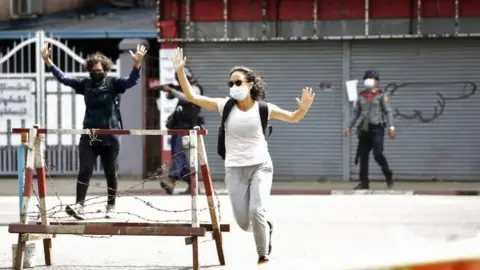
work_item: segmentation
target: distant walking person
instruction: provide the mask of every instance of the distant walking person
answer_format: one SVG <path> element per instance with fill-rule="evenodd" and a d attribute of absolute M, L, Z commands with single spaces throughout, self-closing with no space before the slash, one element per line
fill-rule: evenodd
<path fill-rule="evenodd" d="M 203 127 L 204 123 L 204 118 L 200 115 L 201 111 L 200 107 L 188 101 L 179 84 L 175 85 L 171 84 L 160 87 L 163 91 L 168 92 L 167 98 L 172 99 L 177 98 L 178 102 L 174 111 L 167 119 L 166 127 L 170 130 L 179 129 L 192 129 L 196 126 Z M 171 140 L 171 151 L 172 159 L 170 168 L 168 178 L 161 181 L 161 185 L 169 195 L 173 194 L 177 181 L 183 181 L 187 183 L 188 187 L 185 191 L 181 192 L 180 195 L 191 194 L 190 177 L 190 169 L 189 158 L 183 146 L 182 140 L 183 136 L 181 135 L 172 135 Z M 186 68 L 185 69 L 186 76 L 196 95 L 203 95 L 203 88 L 194 77 L 192 72 Z M 178 83 L 178 75 L 175 73 L 175 78 Z"/>
<path fill-rule="evenodd" d="M 395 129 L 393 125 L 393 116 L 391 107 L 389 103 L 388 96 L 383 90 L 379 88 L 379 74 L 375 71 L 371 70 L 365 72 L 364 79 L 364 85 L 366 89 L 360 93 L 355 105 L 353 116 L 349 127 L 344 130 L 344 135 L 349 137 L 351 128 L 355 125 L 358 119 L 361 118 L 361 120 L 357 127 L 357 134 L 359 139 L 358 152 L 358 156 L 360 160 L 360 167 L 359 174 L 360 182 L 354 189 L 369 189 L 369 156 L 372 149 L 375 161 L 379 164 L 386 179 L 387 187 L 392 189 L 393 185 L 393 174 L 384 155 L 384 139 L 385 127 L 388 127 L 388 134 L 393 140 L 395 137 Z"/>
<path fill-rule="evenodd" d="M 136 85 L 140 75 L 139 69 L 146 50 L 144 46 L 138 46 L 136 53 L 131 52 L 134 61 L 134 66 L 128 78 L 120 78 L 107 77 L 107 73 L 111 70 L 113 64 L 110 59 L 100 53 L 96 53 L 88 57 L 86 61 L 86 68 L 90 74 L 90 78 L 74 78 L 68 77 L 58 68 L 54 64 L 50 58 L 51 50 L 48 43 L 45 43 L 41 51 L 43 59 L 56 79 L 61 83 L 72 88 L 76 93 L 84 96 L 86 109 L 83 122 L 83 129 L 121 129 L 122 127 L 119 105 L 120 100 L 119 95 L 124 93 L 128 89 Z M 108 186 L 108 197 L 106 209 L 106 218 L 110 218 L 114 211 L 117 188 L 116 162 L 119 151 L 119 143 L 117 135 L 106 135 L 92 136 L 84 134 L 80 136 L 79 149 L 79 170 L 76 188 L 76 205 L 66 207 L 67 214 L 81 220 L 90 180 L 98 156 L 100 156 Z"/>
<path fill-rule="evenodd" d="M 270 195 L 274 171 L 265 135 L 269 117 L 291 123 L 296 123 L 303 119 L 313 102 L 315 95 L 310 88 L 303 88 L 301 99 L 297 98 L 298 108 L 294 111 L 286 111 L 271 103 L 264 102 L 265 94 L 265 87 L 263 78 L 247 67 L 235 67 L 231 69 L 228 75 L 229 98 L 212 98 L 197 94 L 193 89 L 187 78 L 184 67 L 186 61 L 182 49 L 177 48 L 172 57 L 173 65 L 178 75 L 179 81 L 187 100 L 206 110 L 217 112 L 222 116 L 217 147 L 218 153 L 225 161 L 225 180 L 235 219 L 240 228 L 246 231 L 253 231 L 258 257 L 258 264 L 267 263 L 272 249 L 271 238 L 273 227 L 266 209 L 266 203 Z"/>

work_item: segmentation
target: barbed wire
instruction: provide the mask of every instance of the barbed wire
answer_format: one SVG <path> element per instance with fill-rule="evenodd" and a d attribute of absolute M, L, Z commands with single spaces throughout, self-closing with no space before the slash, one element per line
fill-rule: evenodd
<path fill-rule="evenodd" d="M 71 220 L 75 218 L 68 216 L 57 216 L 61 213 L 65 212 L 65 207 L 72 204 L 64 203 L 57 187 L 49 172 L 54 169 L 75 182 L 82 185 L 91 186 L 93 185 L 74 179 L 60 168 L 48 162 L 43 153 L 36 153 L 36 158 L 43 159 L 45 165 L 46 177 L 49 185 L 48 189 L 52 188 L 53 192 L 58 204 L 48 208 L 42 213 L 40 206 L 40 198 L 36 189 L 38 185 L 33 185 L 32 191 L 37 201 L 37 205 L 38 211 L 30 211 L 25 215 L 28 220 L 32 219 L 38 222 L 41 218 L 42 214 L 46 215 L 47 219 L 52 219 L 61 227 L 65 222 L 72 223 L 64 220 Z M 157 180 L 160 188 L 160 181 L 169 175 L 168 168 L 168 161 L 162 164 L 155 172 L 155 173 L 124 190 L 116 190 L 116 198 L 127 197 L 132 198 L 141 203 L 148 208 L 157 211 L 155 212 L 174 214 L 193 212 L 191 208 L 171 210 L 173 209 L 164 209 L 141 197 L 151 195 L 151 192 L 145 192 L 144 188 L 146 183 Z M 121 211 L 115 210 L 115 215 L 125 215 L 132 218 L 136 218 L 148 223 L 169 223 L 173 224 L 178 223 L 190 223 L 192 219 L 156 219 L 143 216 L 139 214 L 127 211 Z M 84 202 L 84 209 L 101 204 L 106 204 L 109 200 L 107 194 L 107 199 L 101 200 L 105 195 L 87 198 Z M 222 220 L 220 199 L 214 186 L 213 189 L 213 194 L 215 198 L 213 209 L 217 210 L 219 222 Z M 82 213 L 85 223 L 91 220 L 100 218 L 96 217 L 90 219 L 86 216 L 102 213 L 98 208 L 96 211 L 86 211 Z M 92 238 L 109 238 L 114 235 L 99 236 L 83 235 L 76 235 L 78 236 Z M 175 154 L 171 157 L 170 161 L 174 161 L 175 157 L 186 153 L 188 148 Z M 211 207 L 205 207 L 197 209 L 197 215 L 211 209 Z M 95 187 L 100 188 L 106 188 L 106 190 L 113 190 L 106 185 L 100 185 L 96 184 Z M 201 155 L 197 155 L 199 163 L 206 162 Z M 180 178 L 184 179 L 194 173 L 188 168 L 190 172 Z M 141 186 L 141 191 L 137 190 L 134 195 L 129 192 L 135 190 Z M 180 168 L 169 173 L 181 172 L 184 168 Z M 172 185 L 174 188 L 180 180 L 175 180 Z M 200 221 L 200 223 L 211 223 L 211 219 L 207 221 Z M 128 224 L 131 219 L 127 219 L 123 224 Z M 203 242 L 209 242 L 213 240 L 200 241 Z M 187 161 L 189 159 L 187 154 Z"/>

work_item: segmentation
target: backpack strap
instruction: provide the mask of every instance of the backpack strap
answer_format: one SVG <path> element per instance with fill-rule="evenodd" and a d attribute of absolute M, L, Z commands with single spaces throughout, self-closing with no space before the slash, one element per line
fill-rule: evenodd
<path fill-rule="evenodd" d="M 217 154 L 223 159 L 221 160 L 225 160 L 226 151 L 225 140 L 225 123 L 231 111 L 235 105 L 236 104 L 236 100 L 232 98 L 226 102 L 222 112 L 222 117 L 221 124 L 219 128 L 217 143 Z"/>
<path fill-rule="evenodd" d="M 263 132 L 265 136 L 265 137 L 269 137 L 271 134 L 273 130 L 272 126 L 268 124 L 269 111 L 268 108 L 268 103 L 263 101 L 258 101 L 259 107 L 259 111 L 261 122 Z M 267 135 L 266 131 L 268 127 L 268 133 Z"/>
<path fill-rule="evenodd" d="M 236 100 L 232 98 L 230 98 L 226 103 L 223 109 L 222 114 L 221 127 L 223 128 L 225 127 L 225 123 L 228 118 L 229 115 L 231 111 L 235 105 L 236 104 Z"/>
<path fill-rule="evenodd" d="M 105 83 L 107 87 L 108 88 L 112 91 L 113 95 L 113 100 L 115 108 L 116 113 L 119 121 L 120 127 L 120 129 L 123 129 L 123 122 L 120 110 L 121 95 L 115 93 L 114 85 L 112 77 L 106 77 L 105 79 Z"/>

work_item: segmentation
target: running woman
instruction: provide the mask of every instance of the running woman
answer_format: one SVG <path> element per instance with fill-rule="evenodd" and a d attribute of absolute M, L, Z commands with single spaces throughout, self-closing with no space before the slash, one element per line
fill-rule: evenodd
<path fill-rule="evenodd" d="M 258 264 L 268 263 L 271 250 L 271 236 L 273 227 L 267 216 L 267 212 L 265 208 L 266 202 L 270 195 L 273 177 L 273 166 L 261 122 L 259 110 L 259 102 L 265 98 L 265 89 L 263 79 L 250 69 L 245 67 L 235 67 L 230 71 L 228 84 L 231 98 L 235 99 L 235 106 L 233 106 L 225 123 L 225 179 L 235 219 L 241 229 L 247 231 L 253 231 L 258 255 Z M 211 98 L 195 93 L 187 78 L 185 71 L 186 58 L 181 48 L 177 48 L 172 55 L 173 66 L 178 75 L 178 79 L 187 100 L 207 110 L 219 112 L 222 116 L 226 104 L 230 98 Z M 315 95 L 310 88 L 303 88 L 301 100 L 297 98 L 298 108 L 295 112 L 286 111 L 271 103 L 267 103 L 269 118 L 275 119 L 291 123 L 297 123 L 304 118 L 314 99 Z"/>

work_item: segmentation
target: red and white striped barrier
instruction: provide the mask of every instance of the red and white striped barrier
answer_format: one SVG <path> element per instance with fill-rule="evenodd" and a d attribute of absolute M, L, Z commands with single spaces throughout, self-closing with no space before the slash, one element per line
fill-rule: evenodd
<path fill-rule="evenodd" d="M 33 128 L 29 129 L 22 129 L 22 139 L 28 132 L 28 144 L 25 174 L 25 180 L 23 192 L 22 211 L 20 221 L 20 226 L 27 226 L 30 201 L 33 190 L 33 183 L 34 167 L 35 165 L 37 175 L 38 193 L 42 227 L 48 225 L 48 221 L 46 213 L 46 204 L 45 200 L 46 194 L 46 175 L 44 157 L 44 134 L 39 134 L 37 125 Z M 23 269 L 26 241 L 33 239 L 27 234 L 19 234 L 16 252 L 15 269 Z M 43 239 L 45 260 L 46 265 L 51 265 L 51 254 L 52 240 L 50 235 L 43 235 L 38 238 Z"/>
<path fill-rule="evenodd" d="M 217 255 L 219 259 L 221 265 L 225 265 L 225 259 L 222 246 L 222 237 L 221 230 L 219 224 L 219 219 L 217 215 L 216 210 L 214 199 L 214 190 L 212 182 L 211 175 L 209 168 L 208 163 L 203 136 L 198 136 L 198 153 L 200 168 L 207 198 L 208 205 L 211 219 L 211 223 L 213 228 L 213 236 L 215 240 L 217 247 Z"/>
<path fill-rule="evenodd" d="M 206 231 L 213 231 L 220 264 L 225 265 L 224 253 L 221 238 L 221 232 L 230 230 L 228 224 L 219 224 L 215 205 L 212 198 L 213 188 L 206 159 L 205 147 L 203 137 L 209 132 L 200 129 L 188 130 L 125 130 L 103 129 L 43 129 L 36 127 L 30 129 L 20 128 L 11 129 L 13 133 L 21 133 L 23 139 L 28 133 L 28 149 L 25 173 L 25 180 L 20 224 L 9 224 L 9 233 L 19 233 L 15 263 L 15 269 L 23 270 L 23 261 L 26 242 L 31 239 L 43 238 L 45 260 L 47 265 L 51 265 L 52 234 L 97 235 L 137 235 L 190 236 L 186 240 L 186 244 L 192 244 L 193 258 L 193 270 L 200 270 L 199 253 L 199 241 L 198 237 L 205 236 Z M 148 224 L 110 223 L 108 225 L 95 223 L 74 223 L 50 224 L 46 212 L 47 207 L 45 199 L 47 195 L 46 182 L 46 174 L 44 154 L 45 150 L 45 134 L 52 134 L 89 135 L 93 141 L 97 135 L 185 135 L 184 139 L 190 151 L 190 162 L 191 206 L 192 218 L 190 224 L 172 224 L 152 223 Z M 200 158 L 202 172 L 209 205 L 212 224 L 200 224 L 198 218 L 198 164 Z M 27 224 L 28 208 L 33 189 L 33 183 L 34 165 L 36 169 L 38 186 L 38 193 L 41 220 L 41 224 Z"/>
<path fill-rule="evenodd" d="M 38 134 L 35 138 L 35 153 L 36 157 L 35 159 L 37 179 L 39 203 L 41 222 L 43 226 L 49 225 L 49 221 L 46 213 L 47 209 L 46 202 L 47 190 L 45 160 L 44 156 L 45 148 L 45 134 Z M 50 238 L 43 238 L 44 253 L 47 267 L 52 264 L 51 258 L 52 239 Z"/>

